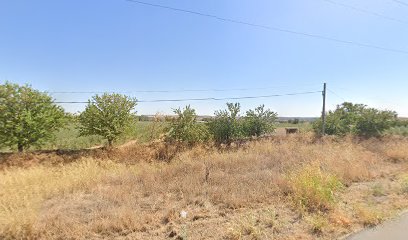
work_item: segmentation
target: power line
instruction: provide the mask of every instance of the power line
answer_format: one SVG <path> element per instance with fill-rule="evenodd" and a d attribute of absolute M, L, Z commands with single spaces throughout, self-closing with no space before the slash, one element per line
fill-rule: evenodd
<path fill-rule="evenodd" d="M 401 5 L 408 7 L 408 3 L 398 0 L 390 0 Z"/>
<path fill-rule="evenodd" d="M 341 99 L 345 102 L 346 102 L 345 98 L 342 97 L 330 89 L 328 88 L 327 90 L 333 94 L 337 97 Z"/>
<path fill-rule="evenodd" d="M 300 92 L 296 93 L 278 94 L 269 95 L 251 96 L 238 97 L 216 98 L 212 98 L 214 97 L 206 98 L 198 98 L 176 99 L 168 99 L 146 100 L 139 100 L 136 102 L 143 103 L 149 103 L 170 102 L 176 102 L 197 101 L 219 101 L 232 100 L 253 99 L 266 98 L 279 97 L 288 96 L 305 95 L 310 94 L 321 93 L 321 91 L 311 91 L 307 92 Z M 90 102 L 88 101 L 57 101 L 53 103 L 60 104 L 86 104 Z"/>
<path fill-rule="evenodd" d="M 397 22 L 404 24 L 407 24 L 408 22 L 401 20 L 400 19 L 388 16 L 375 12 L 365 9 L 356 7 L 354 6 L 343 3 L 338 2 L 333 0 L 321 0 L 330 3 L 334 5 L 340 6 L 346 8 L 359 12 L 374 16 L 384 19 L 392 21 Z"/>
<path fill-rule="evenodd" d="M 254 27 L 272 31 L 281 32 L 289 34 L 301 36 L 318 39 L 339 43 L 361 47 L 376 49 L 391 52 L 399 53 L 408 55 L 408 50 L 397 49 L 385 47 L 364 43 L 334 38 L 321 35 L 302 32 L 287 29 L 276 27 L 258 24 L 241 21 L 228 18 L 221 17 L 214 15 L 189 10 L 162 5 L 144 2 L 136 0 L 126 0 L 126 1 L 138 4 L 152 7 L 165 9 L 177 12 L 181 12 L 199 16 L 211 18 L 222 21 Z"/>
<path fill-rule="evenodd" d="M 260 87 L 254 88 L 239 88 L 217 89 L 186 89 L 164 90 L 146 90 L 124 91 L 119 92 L 111 91 L 45 91 L 45 93 L 54 94 L 92 94 L 115 93 L 127 94 L 138 93 L 168 93 L 191 92 L 219 92 L 240 91 L 263 90 L 274 89 L 279 88 L 290 87 L 294 87 L 294 85 L 283 85 L 279 86 Z M 314 86 L 321 85 L 321 83 L 317 84 L 308 84 L 296 85 L 296 87 L 303 86 Z"/>

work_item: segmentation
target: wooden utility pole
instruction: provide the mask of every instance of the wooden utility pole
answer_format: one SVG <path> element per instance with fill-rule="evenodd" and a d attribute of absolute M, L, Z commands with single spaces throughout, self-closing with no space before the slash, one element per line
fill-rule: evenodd
<path fill-rule="evenodd" d="M 322 95 L 323 95 L 323 102 L 322 119 L 322 136 L 326 135 L 325 134 L 326 122 L 326 85 L 328 84 L 324 83 Z"/>

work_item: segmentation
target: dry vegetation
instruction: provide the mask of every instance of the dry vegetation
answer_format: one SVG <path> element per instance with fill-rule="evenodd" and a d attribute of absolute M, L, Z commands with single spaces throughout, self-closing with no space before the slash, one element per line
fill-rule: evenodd
<path fill-rule="evenodd" d="M 375 225 L 408 206 L 407 196 L 408 192 L 408 140 L 391 138 L 380 140 L 326 139 L 317 141 L 310 135 L 299 135 L 252 142 L 235 149 L 218 150 L 213 148 L 198 147 L 188 150 L 170 149 L 158 143 L 147 145 L 134 144 L 108 152 L 100 150 L 66 156 L 60 153 L 43 153 L 17 156 L 13 155 L 3 156 L 3 169 L 0 173 L 0 239 L 211 239 L 333 239 L 367 226 Z M 18 158 L 31 160 L 29 165 L 20 161 L 19 166 L 12 166 L 11 159 L 16 162 Z M 172 156 L 175 151 L 180 152 L 169 162 L 157 161 Z M 180 216 L 181 211 L 187 212 L 186 219 Z M 47 163 L 47 157 L 54 160 Z"/>

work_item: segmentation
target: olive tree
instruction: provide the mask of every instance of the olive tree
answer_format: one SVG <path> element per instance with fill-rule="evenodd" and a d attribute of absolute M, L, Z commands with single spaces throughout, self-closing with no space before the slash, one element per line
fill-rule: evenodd
<path fill-rule="evenodd" d="M 11 148 L 17 147 L 18 151 L 21 152 L 31 146 L 39 146 L 52 137 L 55 131 L 59 129 L 64 125 L 65 119 L 65 114 L 63 109 L 55 104 L 52 98 L 47 94 L 34 89 L 27 85 L 22 86 L 8 82 L 0 85 L 0 142 L 4 145 Z"/>
<path fill-rule="evenodd" d="M 119 94 L 112 94 L 104 93 L 106 94 L 93 96 L 91 100 L 89 100 L 85 110 L 79 115 L 80 129 L 80 136 L 91 135 L 99 135 L 107 139 L 109 147 L 111 147 L 113 142 L 120 136 L 125 133 L 125 131 L 135 117 L 133 110 L 137 104 L 137 100 L 134 98 Z"/>

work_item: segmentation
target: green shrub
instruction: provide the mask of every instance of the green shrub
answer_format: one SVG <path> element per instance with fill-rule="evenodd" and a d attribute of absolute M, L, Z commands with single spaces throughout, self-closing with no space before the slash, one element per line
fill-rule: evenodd
<path fill-rule="evenodd" d="M 391 128 L 397 118 L 397 114 L 395 112 L 387 111 L 382 111 L 372 108 L 365 109 L 360 116 L 355 124 L 354 128 L 353 133 L 360 136 L 370 137 L 382 135 L 386 130 Z"/>
<path fill-rule="evenodd" d="M 239 116 L 240 110 L 240 103 L 227 103 L 227 109 L 216 111 L 214 119 L 209 120 L 208 124 L 210 133 L 217 144 L 225 143 L 228 144 L 236 140 L 254 136 L 259 136 L 273 132 L 276 127 L 277 114 L 268 109 L 265 109 L 264 104 L 252 110 L 248 110 L 243 118 Z"/>
<path fill-rule="evenodd" d="M 183 110 L 179 109 L 174 110 L 174 112 L 177 116 L 171 119 L 169 125 L 166 129 L 166 141 L 175 141 L 185 143 L 189 145 L 194 145 L 194 144 L 207 141 L 209 138 L 209 134 L 208 130 L 207 125 L 197 122 L 197 116 L 195 110 L 190 107 L 191 106 L 186 106 Z"/>
<path fill-rule="evenodd" d="M 260 136 L 265 134 L 272 133 L 275 129 L 275 123 L 277 119 L 277 113 L 273 112 L 268 109 L 265 110 L 265 109 L 264 105 L 262 105 L 252 110 L 247 111 L 243 124 L 243 128 L 245 136 L 249 137 L 254 136 Z"/>
<path fill-rule="evenodd" d="M 383 111 L 373 108 L 369 108 L 365 105 L 361 104 L 355 104 L 346 102 L 337 106 L 336 111 L 329 111 L 326 120 L 326 134 L 333 135 L 343 136 L 348 134 L 352 134 L 365 137 L 376 137 L 381 135 L 388 129 L 392 127 L 397 119 L 397 114 L 392 111 Z M 314 122 L 313 127 L 315 132 L 320 134 L 322 129 L 322 121 L 321 119 Z"/>
<path fill-rule="evenodd" d="M 211 120 L 208 124 L 210 133 L 213 137 L 214 141 L 219 144 L 224 143 L 228 144 L 235 140 L 242 138 L 244 136 L 243 131 L 243 127 L 239 119 L 240 105 L 239 103 L 227 103 L 227 110 L 220 110 L 215 112 L 215 118 Z"/>

